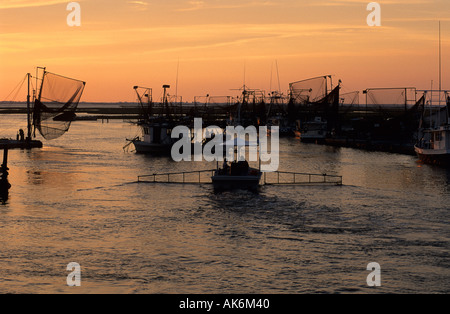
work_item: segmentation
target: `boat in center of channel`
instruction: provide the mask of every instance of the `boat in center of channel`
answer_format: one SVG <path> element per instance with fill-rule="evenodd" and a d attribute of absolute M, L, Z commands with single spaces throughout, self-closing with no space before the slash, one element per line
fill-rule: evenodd
<path fill-rule="evenodd" d="M 260 185 L 260 181 L 262 176 L 260 162 L 258 168 L 250 167 L 250 166 L 247 160 L 239 160 L 235 157 L 234 161 L 229 163 L 225 158 L 221 169 L 218 162 L 217 169 L 211 178 L 215 193 L 216 192 L 231 190 L 249 190 L 253 192 L 257 191 Z M 236 138 L 236 139 L 227 141 L 222 144 L 225 147 L 233 147 L 236 156 L 236 148 L 253 146 L 257 147 L 258 143 L 251 142 Z"/>

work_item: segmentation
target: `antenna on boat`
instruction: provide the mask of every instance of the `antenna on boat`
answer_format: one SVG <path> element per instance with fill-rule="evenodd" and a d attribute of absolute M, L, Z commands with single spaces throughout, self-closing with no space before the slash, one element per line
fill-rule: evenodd
<path fill-rule="evenodd" d="M 178 58 L 177 67 L 176 83 L 175 98 L 175 102 L 177 102 L 178 98 L 178 84 L 179 68 L 179 60 Z"/>
<path fill-rule="evenodd" d="M 43 73 L 41 82 L 41 86 L 39 90 L 39 94 L 35 94 L 38 95 L 39 99 L 40 99 L 41 92 L 42 90 L 43 80 L 46 69 L 46 67 L 37 67 L 36 70 L 36 90 L 38 87 L 38 77 L 39 77 L 38 73 L 39 69 L 43 70 Z"/>
<path fill-rule="evenodd" d="M 244 59 L 244 73 L 243 84 L 245 90 L 246 78 L 246 62 Z"/>
<path fill-rule="evenodd" d="M 273 61 L 271 65 L 270 81 L 269 91 L 271 94 L 272 90 L 272 84 L 273 68 Z"/>
<path fill-rule="evenodd" d="M 31 138 L 31 115 L 30 96 L 30 84 L 31 74 L 29 73 L 27 73 L 27 86 L 28 84 L 27 91 L 27 140 L 30 140 Z"/>
<path fill-rule="evenodd" d="M 277 76 L 278 82 L 278 92 L 281 93 L 280 77 L 279 74 L 278 64 L 277 60 L 275 61 L 276 63 Z"/>
<path fill-rule="evenodd" d="M 439 20 L 439 91 L 441 94 L 441 88 L 442 88 L 441 84 L 442 78 L 442 62 L 441 45 L 441 23 Z"/>
<path fill-rule="evenodd" d="M 164 91 L 163 102 L 166 102 L 167 100 L 167 89 L 171 88 L 170 87 L 170 85 L 166 85 L 168 84 L 164 85 L 163 86 Z"/>
<path fill-rule="evenodd" d="M 442 71 L 441 63 L 442 65 L 441 58 L 441 23 L 439 20 L 439 83 L 438 102 L 438 127 L 442 126 L 441 125 L 441 91 L 442 87 L 441 84 L 442 79 L 441 75 Z"/>
<path fill-rule="evenodd" d="M 430 111 L 429 110 L 430 116 L 430 127 L 432 127 L 433 113 L 433 107 L 432 109 L 433 101 L 433 80 L 431 80 L 431 84 L 430 97 L 430 101 L 429 105 Z"/>

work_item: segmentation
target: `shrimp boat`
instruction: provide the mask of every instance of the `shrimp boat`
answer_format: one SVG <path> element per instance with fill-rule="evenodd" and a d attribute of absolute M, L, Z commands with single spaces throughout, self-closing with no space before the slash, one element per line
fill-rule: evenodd
<path fill-rule="evenodd" d="M 432 164 L 445 167 L 450 167 L 450 98 L 447 91 L 442 91 L 441 86 L 441 32 L 440 21 L 439 24 L 439 81 L 438 100 L 438 108 L 433 113 L 431 104 L 433 97 L 431 96 L 430 105 L 430 112 L 428 124 L 424 117 L 426 110 L 424 105 L 423 110 L 422 117 L 419 128 L 419 140 L 415 147 L 415 151 L 418 157 L 423 163 Z M 442 93 L 444 93 L 444 98 L 446 102 L 446 105 L 443 109 L 441 105 L 442 97 Z M 431 88 L 431 95 L 433 94 L 433 88 Z M 423 93 L 426 97 L 427 92 Z"/>
<path fill-rule="evenodd" d="M 170 154 L 172 146 L 176 140 L 171 138 L 171 132 L 175 124 L 173 123 L 172 116 L 170 111 L 167 90 L 171 86 L 167 85 L 163 85 L 164 94 L 161 108 L 156 108 L 152 100 L 152 89 L 135 86 L 134 88 L 136 92 L 143 111 L 143 117 L 138 123 L 142 130 L 142 136 L 129 140 L 135 147 L 136 153 L 143 154 L 153 154 L 157 155 L 164 154 Z"/>
<path fill-rule="evenodd" d="M 415 151 L 420 161 L 424 163 L 447 167 L 450 167 L 450 98 L 446 92 L 445 92 L 447 103 L 445 108 L 439 108 L 437 112 L 430 116 L 430 121 L 429 126 L 419 128 L 419 140 L 415 147 Z M 426 121 L 421 120 L 422 126 Z M 435 121 L 433 126 L 433 120 Z"/>
<path fill-rule="evenodd" d="M 340 79 L 336 86 L 333 86 L 332 75 L 327 75 L 290 83 L 290 98 L 288 107 L 289 115 L 295 117 L 296 124 L 294 134 L 304 142 L 314 142 L 325 141 L 339 126 L 338 120 L 339 114 L 339 103 L 341 84 Z"/>
<path fill-rule="evenodd" d="M 213 176 L 211 178 L 215 193 L 216 192 L 231 190 L 249 190 L 255 192 L 258 190 L 262 174 L 260 167 L 256 168 L 250 167 L 247 160 L 239 160 L 238 162 L 236 157 L 234 161 L 230 163 L 225 159 L 222 167 L 220 168 L 218 163 Z M 237 138 L 237 139 L 227 141 L 222 144 L 223 146 L 237 148 L 241 147 L 258 146 L 258 144 Z"/>
<path fill-rule="evenodd" d="M 327 129 L 328 123 L 320 117 L 315 117 L 313 121 L 302 123 L 299 119 L 297 122 L 297 130 L 296 135 L 300 138 L 302 142 L 314 142 L 325 141 L 327 134 Z"/>

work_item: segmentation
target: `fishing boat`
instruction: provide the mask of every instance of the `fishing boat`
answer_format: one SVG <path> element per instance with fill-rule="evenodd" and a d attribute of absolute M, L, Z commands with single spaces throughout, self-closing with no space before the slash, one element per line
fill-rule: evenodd
<path fill-rule="evenodd" d="M 443 108 L 439 108 L 437 112 L 430 116 L 429 123 L 423 120 L 421 122 L 421 126 L 425 126 L 419 128 L 419 140 L 415 146 L 415 151 L 420 161 L 427 164 L 432 164 L 440 166 L 449 167 L 450 165 L 450 98 L 445 91 L 447 105 Z"/>
<path fill-rule="evenodd" d="M 225 158 L 222 168 L 217 163 L 217 168 L 211 178 L 215 193 L 216 192 L 234 190 L 248 190 L 254 192 L 258 191 L 262 174 L 259 166 L 258 168 L 250 167 L 247 160 L 237 160 L 236 157 L 234 162 L 228 162 Z M 236 153 L 236 148 L 254 146 L 259 146 L 255 143 L 246 141 L 236 138 L 236 139 L 224 142 L 222 145 L 226 147 L 234 147 Z"/>
<path fill-rule="evenodd" d="M 302 124 L 300 120 L 297 120 L 296 136 L 299 137 L 302 142 L 317 142 L 324 141 L 327 137 L 327 129 L 328 123 L 321 118 L 323 117 L 315 117 L 313 121 L 309 121 Z"/>
<path fill-rule="evenodd" d="M 418 142 L 415 146 L 415 151 L 418 157 L 423 163 L 432 164 L 445 167 L 450 167 L 450 98 L 447 91 L 442 91 L 441 86 L 441 68 L 441 32 L 440 21 L 439 24 L 439 81 L 438 100 L 438 106 L 437 110 L 432 111 L 432 107 L 433 97 L 431 96 L 430 105 L 430 112 L 428 123 L 424 117 L 424 113 L 426 112 L 425 105 L 423 108 L 422 118 L 420 122 L 419 131 Z M 446 105 L 443 109 L 441 105 L 442 96 L 443 92 Z M 433 92 L 433 86 L 431 89 L 431 95 Z"/>
<path fill-rule="evenodd" d="M 423 163 L 436 165 L 441 166 L 450 167 L 450 126 L 447 125 L 435 130 L 424 130 L 424 136 L 417 146 L 415 146 L 415 151 L 419 158 Z"/>
<path fill-rule="evenodd" d="M 171 137 L 171 128 L 168 123 L 164 122 L 154 121 L 150 121 L 141 125 L 143 132 L 143 137 L 133 139 L 132 142 L 134 145 L 137 153 L 159 154 L 163 154 L 170 153 L 172 146 L 174 142 Z"/>
<path fill-rule="evenodd" d="M 293 137 L 295 134 L 295 123 L 286 110 L 286 106 L 287 100 L 285 96 L 279 91 L 273 91 L 269 94 L 270 96 L 270 102 L 268 106 L 267 115 L 267 127 L 275 126 L 279 127 L 279 136 L 284 137 Z"/>
<path fill-rule="evenodd" d="M 336 86 L 333 86 L 332 75 L 327 75 L 290 83 L 290 98 L 288 106 L 288 116 L 294 118 L 296 122 L 294 134 L 303 141 L 308 142 L 314 142 L 323 141 L 335 132 L 339 127 L 339 106 L 341 83 L 340 79 Z"/>
<path fill-rule="evenodd" d="M 291 137 L 295 135 L 295 127 L 290 125 L 289 120 L 288 118 L 281 116 L 276 116 L 268 119 L 267 125 L 270 130 L 270 127 L 278 127 L 279 129 L 279 136 L 282 137 Z"/>
<path fill-rule="evenodd" d="M 171 87 L 168 85 L 163 85 L 164 92 L 163 99 L 159 108 L 155 106 L 152 100 L 152 89 L 136 86 L 134 88 L 137 94 L 142 110 L 142 117 L 138 123 L 142 131 L 142 135 L 128 141 L 133 144 L 137 153 L 146 154 L 170 154 L 172 146 L 176 141 L 176 139 L 172 139 L 171 134 L 172 130 L 175 125 L 173 117 L 170 110 L 170 105 L 168 100 L 167 89 Z"/>

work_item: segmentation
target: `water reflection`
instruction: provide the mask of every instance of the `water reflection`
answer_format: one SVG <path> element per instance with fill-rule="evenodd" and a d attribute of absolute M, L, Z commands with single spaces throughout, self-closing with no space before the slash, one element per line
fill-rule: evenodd
<path fill-rule="evenodd" d="M 171 158 L 155 157 L 124 152 L 122 148 L 128 125 L 118 122 L 103 124 L 91 122 L 77 122 L 63 138 L 46 143 L 43 149 L 29 151 L 11 150 L 9 182 L 13 185 L 6 207 L 0 204 L 0 250 L 5 258 L 0 259 L 0 291 L 9 292 L 47 292 L 59 292 L 67 274 L 60 274 L 60 265 L 76 261 L 89 271 L 82 287 L 83 291 L 102 293 L 127 291 L 165 293 L 251 293 L 257 291 L 265 293 L 281 293 L 365 291 L 367 273 L 361 276 L 368 262 L 375 260 L 392 268 L 389 282 L 376 291 L 383 293 L 410 292 L 438 292 L 449 291 L 448 279 L 441 275 L 448 271 L 446 251 L 449 229 L 450 171 L 418 163 L 415 157 L 301 143 L 292 139 L 280 138 L 280 171 L 322 173 L 343 175 L 344 186 L 263 186 L 258 194 L 245 191 L 214 193 L 212 185 L 135 184 L 138 175 L 213 169 L 217 163 L 199 162 L 174 162 Z M 425 285 L 413 285 L 411 279 L 420 278 Z M 37 262 L 43 271 L 35 272 Z"/>

